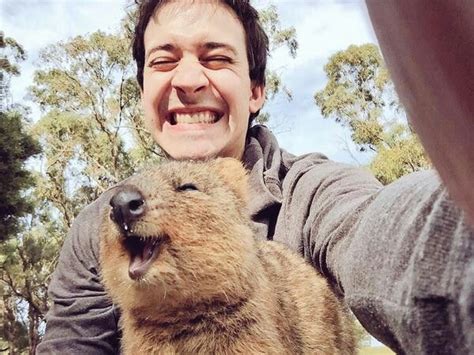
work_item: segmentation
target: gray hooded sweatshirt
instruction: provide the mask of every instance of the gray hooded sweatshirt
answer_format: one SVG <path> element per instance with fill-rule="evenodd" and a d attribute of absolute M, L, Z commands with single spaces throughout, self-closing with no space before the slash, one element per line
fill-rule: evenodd
<path fill-rule="evenodd" d="M 462 211 L 454 205 L 433 170 L 414 173 L 384 187 L 367 171 L 331 161 L 321 154 L 293 155 L 280 148 L 274 136 L 262 125 L 250 129 L 243 161 L 250 172 L 250 210 L 258 238 L 278 241 L 299 253 L 328 279 L 333 288 L 344 300 L 367 330 L 399 354 L 474 354 L 474 230 L 465 222 Z M 78 215 L 64 244 L 49 289 L 52 305 L 47 317 L 46 334 L 37 349 L 38 354 L 102 354 L 119 352 L 118 312 L 105 292 L 100 280 L 98 228 L 101 216 L 116 188 L 111 188 Z"/>

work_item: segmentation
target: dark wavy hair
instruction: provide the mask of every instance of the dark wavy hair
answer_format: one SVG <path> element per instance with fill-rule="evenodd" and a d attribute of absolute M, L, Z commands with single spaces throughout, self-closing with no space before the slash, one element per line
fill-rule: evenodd
<path fill-rule="evenodd" d="M 257 10 L 250 4 L 249 0 L 218 0 L 232 9 L 239 19 L 245 31 L 246 41 L 247 56 L 249 67 L 249 77 L 254 84 L 261 86 L 265 86 L 265 74 L 268 52 L 269 40 L 260 23 Z M 145 55 L 144 34 L 150 19 L 161 6 L 169 2 L 171 0 L 134 0 L 138 6 L 135 29 L 132 42 L 133 57 L 137 66 L 137 73 L 136 78 L 141 89 L 143 89 L 143 73 L 145 61 Z M 259 111 L 250 115 L 249 124 L 258 115 Z"/>

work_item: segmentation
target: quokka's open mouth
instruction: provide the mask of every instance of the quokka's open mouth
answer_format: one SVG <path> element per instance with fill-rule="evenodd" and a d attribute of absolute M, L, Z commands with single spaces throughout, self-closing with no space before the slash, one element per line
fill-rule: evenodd
<path fill-rule="evenodd" d="M 129 253 L 130 255 L 129 274 L 130 278 L 134 280 L 139 279 L 147 272 L 154 260 L 156 260 L 160 253 L 163 243 L 167 237 L 163 236 L 157 236 L 145 237 L 134 235 L 129 235 L 123 239 L 123 244 Z"/>

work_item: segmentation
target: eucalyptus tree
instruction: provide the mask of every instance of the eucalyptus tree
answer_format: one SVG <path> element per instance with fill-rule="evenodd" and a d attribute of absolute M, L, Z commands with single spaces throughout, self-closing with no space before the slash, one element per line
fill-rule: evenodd
<path fill-rule="evenodd" d="M 20 63 L 26 59 L 26 54 L 22 46 L 13 38 L 5 37 L 4 33 L 0 31 L 0 48 L 2 52 L 0 56 L 0 186 L 0 288 L 1 292 L 0 305 L 0 348 L 11 354 L 19 353 L 26 349 L 29 343 L 35 343 L 34 337 L 30 337 L 28 326 L 35 323 L 35 303 L 33 294 L 32 283 L 23 278 L 22 268 L 27 262 L 23 257 L 27 248 L 36 249 L 34 244 L 20 237 L 26 230 L 25 225 L 27 216 L 34 212 L 35 205 L 28 193 L 34 185 L 34 179 L 26 165 L 28 159 L 40 152 L 40 146 L 31 136 L 28 132 L 29 123 L 26 108 L 11 101 L 10 92 L 10 83 L 13 78 L 20 75 Z M 30 301 L 32 306 L 31 311 L 23 312 L 24 317 L 19 317 L 21 311 L 29 309 Z"/>
<path fill-rule="evenodd" d="M 376 155 L 369 166 L 379 180 L 386 184 L 408 173 L 429 167 L 430 165 L 421 145 L 406 119 L 404 110 L 400 103 L 378 47 L 373 44 L 365 44 L 360 46 L 352 45 L 345 50 L 340 51 L 331 56 L 324 68 L 328 80 L 324 88 L 314 95 L 315 104 L 320 108 L 323 117 L 333 119 L 350 130 L 352 139 L 360 151 L 371 151 Z"/>

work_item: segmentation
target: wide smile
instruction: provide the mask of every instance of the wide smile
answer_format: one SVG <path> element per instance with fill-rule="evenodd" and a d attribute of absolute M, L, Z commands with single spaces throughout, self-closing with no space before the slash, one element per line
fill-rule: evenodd
<path fill-rule="evenodd" d="M 143 237 L 135 235 L 131 235 L 123 238 L 123 245 L 130 255 L 129 274 L 130 278 L 134 280 L 139 279 L 147 272 L 153 262 L 158 258 L 164 242 L 167 238 L 166 236 Z"/>
<path fill-rule="evenodd" d="M 168 114 L 168 120 L 171 125 L 192 124 L 213 124 L 217 122 L 222 118 L 224 114 L 220 112 L 211 110 L 201 110 L 197 111 L 192 111 L 184 112 L 170 111 Z"/>

